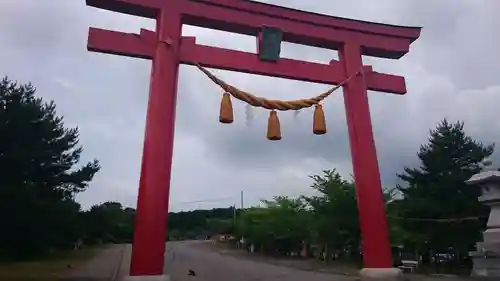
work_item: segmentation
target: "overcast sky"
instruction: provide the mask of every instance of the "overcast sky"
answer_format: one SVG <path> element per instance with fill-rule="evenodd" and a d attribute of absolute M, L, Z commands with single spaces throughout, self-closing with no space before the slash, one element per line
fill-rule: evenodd
<path fill-rule="evenodd" d="M 0 74 L 23 83 L 32 82 L 37 88 L 37 94 L 48 100 L 55 100 L 59 114 L 63 115 L 68 126 L 79 126 L 84 150 L 83 160 L 100 159 L 102 167 L 86 192 L 77 197 L 84 207 L 110 200 L 118 201 L 128 206 L 136 206 L 150 69 L 150 61 L 87 52 L 86 47 L 88 26 L 136 33 L 141 28 L 154 29 L 153 21 L 87 7 L 84 0 L 3 0 L 0 4 Z M 495 0 L 349 0 L 269 0 L 264 2 L 337 16 L 385 23 L 423 27 L 421 37 L 411 47 L 411 52 L 400 60 L 364 58 L 365 64 L 372 64 L 377 71 L 402 75 L 407 79 L 408 95 L 400 96 L 377 92 L 369 93 L 374 132 L 383 184 L 389 188 L 397 182 L 396 174 L 405 167 L 417 164 L 415 156 L 420 144 L 428 138 L 428 130 L 445 118 L 465 121 L 466 131 L 486 143 L 500 141 L 500 122 L 494 119 L 500 103 L 500 59 L 498 55 L 500 18 L 498 14 L 500 2 Z M 253 120 L 246 125 L 245 105 L 235 101 L 235 123 L 228 125 L 218 123 L 220 90 L 193 67 L 182 66 L 180 72 L 170 204 L 172 210 L 215 207 L 239 204 L 240 191 L 244 190 L 245 205 L 249 205 L 274 195 L 296 195 L 311 192 L 308 175 L 334 167 L 347 177 L 352 172 L 343 99 L 340 90 L 324 102 L 329 133 L 325 136 L 314 136 L 311 132 L 311 110 L 303 110 L 295 119 L 293 113 L 281 113 L 283 140 L 278 142 L 266 141 L 265 134 L 268 112 L 258 109 L 252 110 Z M 214 71 L 222 78 L 238 87 L 265 97 L 291 99 L 311 96 L 325 90 L 329 86 L 251 75 Z M 253 52 L 256 48 L 254 38 L 185 26 L 182 34 L 197 37 L 197 43 Z M 336 52 L 284 43 L 282 47 L 283 56 L 326 63 L 337 56 Z"/>

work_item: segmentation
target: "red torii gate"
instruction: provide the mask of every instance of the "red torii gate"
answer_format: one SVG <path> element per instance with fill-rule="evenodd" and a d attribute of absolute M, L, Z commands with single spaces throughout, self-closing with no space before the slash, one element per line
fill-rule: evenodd
<path fill-rule="evenodd" d="M 392 268 L 392 259 L 378 166 L 370 116 L 367 90 L 387 92 L 395 94 L 406 94 L 405 77 L 373 72 L 370 66 L 362 66 L 362 55 L 398 59 L 409 51 L 410 44 L 420 36 L 420 27 L 404 27 L 366 22 L 321 15 L 247 0 L 86 0 L 87 5 L 108 10 L 152 19 L 156 19 L 156 32 L 141 29 L 140 34 L 125 33 L 93 28 L 89 29 L 88 50 L 92 51 L 153 60 L 137 210 L 130 274 L 135 275 L 163 275 L 165 243 L 174 134 L 178 64 L 199 64 L 206 67 L 335 85 L 363 69 L 370 71 L 370 75 L 355 77 L 344 85 L 344 96 L 362 236 L 364 268 Z M 331 49 L 340 51 L 340 61 L 333 60 L 328 64 L 323 64 L 283 58 L 276 62 L 262 62 L 256 54 L 196 44 L 195 37 L 183 37 L 180 32 L 183 24 L 203 27 L 258 37 L 262 26 L 272 26 L 282 31 L 283 41 Z"/>

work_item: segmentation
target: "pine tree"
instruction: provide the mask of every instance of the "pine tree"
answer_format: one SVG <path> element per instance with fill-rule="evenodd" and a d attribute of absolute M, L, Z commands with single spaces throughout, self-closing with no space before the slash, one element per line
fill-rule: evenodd
<path fill-rule="evenodd" d="M 64 127 L 63 118 L 56 115 L 56 107 L 54 102 L 44 103 L 42 99 L 35 97 L 35 88 L 30 85 L 18 85 L 5 78 L 0 83 L 0 168 L 2 172 L 1 185 L 15 185 L 36 186 L 40 193 L 47 192 L 47 196 L 51 195 L 64 198 L 71 198 L 74 194 L 85 190 L 88 183 L 99 169 L 99 165 L 97 159 L 76 170 L 72 169 L 79 161 L 83 148 L 78 146 L 79 128 L 72 128 L 68 129 Z"/>
<path fill-rule="evenodd" d="M 422 249 L 426 248 L 435 251 L 445 251 L 451 248 L 459 252 L 465 252 L 470 249 L 479 238 L 480 231 L 484 224 L 484 219 L 475 220 L 470 218 L 485 216 L 485 208 L 476 200 L 480 194 L 480 187 L 464 184 L 472 175 L 480 171 L 480 164 L 482 160 L 492 154 L 494 145 L 485 145 L 473 139 L 464 132 L 464 122 L 449 123 L 445 118 L 435 129 L 430 132 L 428 144 L 422 145 L 418 154 L 421 164 L 420 168 L 405 168 L 403 173 L 397 176 L 408 184 L 399 188 L 403 195 L 403 202 L 401 202 L 401 216 L 406 218 L 402 223 L 402 227 L 407 231 L 415 234 L 418 248 Z M 450 219 L 445 221 L 433 221 L 433 219 Z"/>
<path fill-rule="evenodd" d="M 9 255 L 24 255 L 26 250 L 34 253 L 54 246 L 71 243 L 72 236 L 78 235 L 69 227 L 76 222 L 73 218 L 78 214 L 80 206 L 73 201 L 74 195 L 85 190 L 89 182 L 100 168 L 97 160 L 88 163 L 79 168 L 75 168 L 83 149 L 78 144 L 78 128 L 65 128 L 62 117 L 56 115 L 56 107 L 53 101 L 46 103 L 40 98 L 35 97 L 35 89 L 31 84 L 19 85 L 4 77 L 0 82 L 0 219 L 3 229 L 0 233 L 0 252 Z M 67 233 L 62 238 L 60 233 Z"/>

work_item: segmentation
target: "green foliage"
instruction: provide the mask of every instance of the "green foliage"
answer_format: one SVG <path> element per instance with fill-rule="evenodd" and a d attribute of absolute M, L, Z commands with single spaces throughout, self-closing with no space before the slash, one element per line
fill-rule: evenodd
<path fill-rule="evenodd" d="M 403 196 L 400 206 L 400 216 L 419 219 L 440 218 L 484 217 L 486 209 L 476 200 L 480 193 L 480 188 L 463 183 L 474 174 L 480 171 L 480 162 L 486 157 L 490 156 L 493 151 L 493 145 L 486 145 L 474 140 L 464 132 L 464 124 L 460 122 L 450 123 L 445 118 L 430 134 L 429 142 L 421 146 L 418 156 L 421 162 L 421 166 L 417 168 L 405 168 L 403 173 L 398 176 L 408 184 L 399 188 Z M 410 220 L 402 220 L 400 226 L 408 232 L 419 234 L 413 236 L 413 246 L 421 250 L 432 249 L 436 251 L 444 251 L 450 247 L 463 252 L 469 250 L 479 238 L 480 231 L 484 226 L 484 220 L 460 220 L 445 222 Z"/>
<path fill-rule="evenodd" d="M 0 233 L 0 255 L 19 258 L 35 255 L 46 252 L 55 247 L 65 247 L 71 245 L 79 235 L 78 231 L 80 206 L 73 201 L 74 194 L 86 190 L 89 182 L 100 168 L 97 159 L 80 167 L 75 167 L 78 163 L 83 149 L 78 144 L 78 128 L 65 128 L 62 117 L 57 116 L 54 102 L 45 103 L 41 98 L 35 97 L 35 88 L 30 85 L 19 85 L 5 78 L 0 81 L 0 172 L 0 218 L 3 227 Z"/>
<path fill-rule="evenodd" d="M 246 209 L 238 216 L 237 229 L 237 235 L 244 237 L 249 242 L 269 253 L 286 255 L 299 252 L 304 246 L 313 244 L 318 245 L 330 252 L 339 251 L 351 251 L 356 253 L 360 243 L 360 233 L 357 216 L 356 193 L 354 182 L 344 181 L 335 170 L 325 170 L 322 175 L 311 175 L 313 182 L 311 187 L 317 191 L 318 195 L 309 197 L 304 196 L 293 198 L 278 196 L 269 201 L 263 201 L 264 207 Z"/>
<path fill-rule="evenodd" d="M 223 224 L 228 224 L 234 220 L 235 211 L 233 207 L 229 208 L 217 208 L 210 210 L 202 210 L 186 211 L 175 213 L 169 213 L 167 221 L 168 225 L 167 229 L 168 231 L 167 235 L 169 235 L 168 239 L 173 240 L 193 239 L 210 235 L 211 234 L 216 231 L 213 228 L 216 222 L 211 219 L 216 219 L 222 221 Z M 218 230 L 223 231 L 223 228 Z"/>
<path fill-rule="evenodd" d="M 46 103 L 40 98 L 35 98 L 35 88 L 30 85 L 19 85 L 5 78 L 0 83 L 0 168 L 3 174 L 1 181 L 2 186 L 17 186 L 17 188 L 25 188 L 34 187 L 41 197 L 47 198 L 52 197 L 70 199 L 76 193 L 83 191 L 87 188 L 88 183 L 99 169 L 99 161 L 95 160 L 77 169 L 73 167 L 79 162 L 83 147 L 77 146 L 79 134 L 78 128 L 65 129 L 62 117 L 56 115 L 56 107 L 53 101 Z"/>
<path fill-rule="evenodd" d="M 265 207 L 259 208 L 252 208 L 243 212 L 239 218 L 237 226 L 238 233 L 253 243 L 259 246 L 265 251 L 272 253 L 278 253 L 285 254 L 294 251 L 300 250 L 303 243 L 307 238 L 309 234 L 310 213 L 305 210 L 306 206 L 301 198 L 297 199 L 293 199 L 282 196 L 278 196 L 270 200 L 263 201 Z"/>
<path fill-rule="evenodd" d="M 315 242 L 327 246 L 327 249 L 334 249 L 338 250 L 351 249 L 358 249 L 360 242 L 360 230 L 359 228 L 355 186 L 353 182 L 343 180 L 340 175 L 334 170 L 324 170 L 322 175 L 314 175 L 310 177 L 313 181 L 312 188 L 318 191 L 322 195 L 305 198 L 311 207 L 314 215 Z"/>
<path fill-rule="evenodd" d="M 234 219 L 209 218 L 205 221 L 207 222 L 207 226 L 210 235 L 219 234 L 223 234 L 232 233 L 233 231 L 234 223 Z"/>
<path fill-rule="evenodd" d="M 89 244 L 102 243 L 128 243 L 132 242 L 133 232 L 133 226 L 135 215 L 135 210 L 131 208 L 123 208 L 121 204 L 116 202 L 106 202 L 100 205 L 95 205 L 90 208 L 91 209 L 83 214 L 85 229 L 81 232 L 85 234 L 85 242 Z"/>

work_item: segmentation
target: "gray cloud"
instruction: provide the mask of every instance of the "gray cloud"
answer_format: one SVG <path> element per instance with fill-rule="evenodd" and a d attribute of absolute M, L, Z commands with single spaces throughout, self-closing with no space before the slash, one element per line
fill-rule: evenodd
<path fill-rule="evenodd" d="M 153 28 L 155 22 L 86 7 L 84 1 L 46 1 L 22 0 L 0 3 L 0 59 L 2 72 L 21 82 L 34 82 L 43 98 L 55 100 L 68 125 L 78 125 L 81 130 L 85 161 L 95 157 L 101 160 L 103 169 L 96 177 L 90 189 L 77 197 L 84 206 L 110 200 L 120 201 L 127 205 L 135 205 L 138 185 L 150 67 L 149 61 L 86 52 L 87 27 L 92 26 L 135 33 L 141 28 Z M 398 61 L 364 58 L 365 64 L 372 64 L 377 71 L 401 74 L 407 78 L 408 95 L 400 96 L 373 92 L 369 93 L 375 138 L 383 182 L 387 187 L 396 184 L 396 174 L 406 165 L 416 165 L 415 155 L 420 144 L 427 139 L 428 129 L 435 126 L 443 117 L 464 120 L 469 133 L 485 142 L 493 142 L 500 138 L 500 126 L 495 119 L 496 105 L 500 103 L 498 76 L 500 69 L 494 47 L 499 40 L 494 28 L 500 21 L 493 13 L 498 5 L 495 1 L 417 1 L 380 0 L 376 1 L 314 1 L 282 0 L 265 2 L 333 15 L 394 24 L 423 26 L 422 36 L 412 47 L 411 53 Z M 303 110 L 295 119 L 293 113 L 281 113 L 283 140 L 277 143 L 265 140 L 267 112 L 255 108 L 250 126 L 245 125 L 245 105 L 235 102 L 235 124 L 223 125 L 217 122 L 221 91 L 193 67 L 182 66 L 179 78 L 178 103 L 172 178 L 171 209 L 176 210 L 190 208 L 203 208 L 239 204 L 239 191 L 243 190 L 247 204 L 257 203 L 260 198 L 281 194 L 295 195 L 310 191 L 307 175 L 328 168 L 336 168 L 347 177 L 352 172 L 342 92 L 336 93 L 325 102 L 329 133 L 325 137 L 311 134 L 312 110 Z M 221 71 L 214 71 L 218 75 L 238 87 L 265 97 L 291 99 L 310 96 L 326 90 L 329 86 Z M 255 48 L 253 38 L 185 26 L 184 34 L 196 36 L 198 43 L 253 52 Z M 286 43 L 283 47 L 284 56 L 307 60 L 325 62 L 337 57 L 336 52 Z"/>

